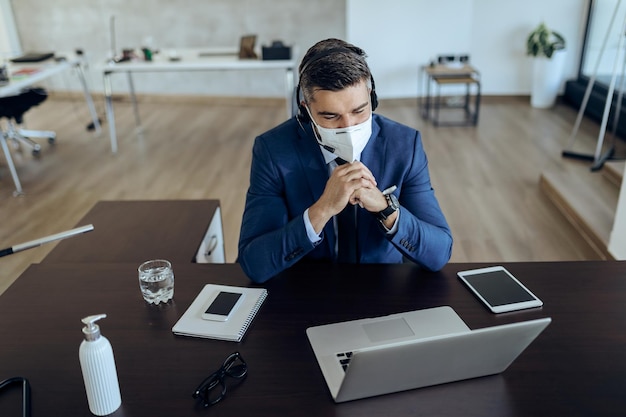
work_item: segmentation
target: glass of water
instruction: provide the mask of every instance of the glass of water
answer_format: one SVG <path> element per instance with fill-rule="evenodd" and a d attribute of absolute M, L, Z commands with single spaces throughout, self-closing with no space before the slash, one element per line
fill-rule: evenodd
<path fill-rule="evenodd" d="M 141 264 L 138 269 L 139 282 L 142 295 L 146 302 L 153 304 L 166 303 L 173 298 L 174 292 L 174 275 L 171 263 L 166 260 L 150 260 Z"/>

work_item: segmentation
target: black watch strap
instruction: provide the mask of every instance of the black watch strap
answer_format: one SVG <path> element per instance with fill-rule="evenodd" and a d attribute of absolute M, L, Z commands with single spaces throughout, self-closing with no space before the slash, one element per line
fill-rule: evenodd
<path fill-rule="evenodd" d="M 399 204 L 397 199 L 394 194 L 389 194 L 385 196 L 389 205 L 383 210 L 375 214 L 379 221 L 383 221 L 387 219 L 391 214 L 398 210 Z"/>

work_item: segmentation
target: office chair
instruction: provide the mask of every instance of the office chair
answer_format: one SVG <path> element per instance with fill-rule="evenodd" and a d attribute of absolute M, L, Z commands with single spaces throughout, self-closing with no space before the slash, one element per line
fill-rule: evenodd
<path fill-rule="evenodd" d="M 0 129 L 3 135 L 6 139 L 10 139 L 19 144 L 23 144 L 31 148 L 33 155 L 37 155 L 41 150 L 41 146 L 30 138 L 48 138 L 48 142 L 52 144 L 56 139 L 56 133 L 52 131 L 27 130 L 20 127 L 23 122 L 23 117 L 26 111 L 46 100 L 48 95 L 46 91 L 42 88 L 33 87 L 22 90 L 19 94 L 12 96 L 0 98 L 0 119 L 6 119 L 6 129 Z"/>

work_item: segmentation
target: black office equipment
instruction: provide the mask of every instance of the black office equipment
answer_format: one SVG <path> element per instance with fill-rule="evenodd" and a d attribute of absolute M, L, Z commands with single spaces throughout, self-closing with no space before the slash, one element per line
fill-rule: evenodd
<path fill-rule="evenodd" d="M 262 46 L 262 60 L 286 60 L 291 59 L 291 47 L 283 44 L 282 41 L 273 41 L 270 46 Z"/>
<path fill-rule="evenodd" d="M 39 153 L 41 149 L 40 145 L 31 139 L 31 137 L 43 137 L 48 138 L 49 143 L 54 143 L 56 136 L 55 132 L 47 131 L 24 130 L 20 126 L 23 122 L 24 114 L 31 108 L 38 105 L 47 99 L 48 95 L 45 89 L 37 87 L 31 87 L 24 90 L 17 95 L 0 98 L 0 118 L 7 118 L 7 127 L 6 131 L 0 131 L 7 139 L 11 139 L 19 143 L 29 146 L 35 155 Z"/>
<path fill-rule="evenodd" d="M 14 63 L 32 63 L 41 62 L 54 57 L 54 52 L 28 52 L 22 55 L 11 59 L 10 61 Z"/>

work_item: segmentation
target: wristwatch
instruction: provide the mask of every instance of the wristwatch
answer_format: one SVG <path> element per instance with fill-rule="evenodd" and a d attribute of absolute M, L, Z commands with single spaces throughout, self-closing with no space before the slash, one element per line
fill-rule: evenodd
<path fill-rule="evenodd" d="M 393 213 L 399 209 L 399 203 L 396 196 L 393 194 L 387 194 L 385 196 L 387 200 L 388 204 L 387 208 L 377 213 L 376 212 L 376 216 L 381 222 L 385 220 Z"/>

